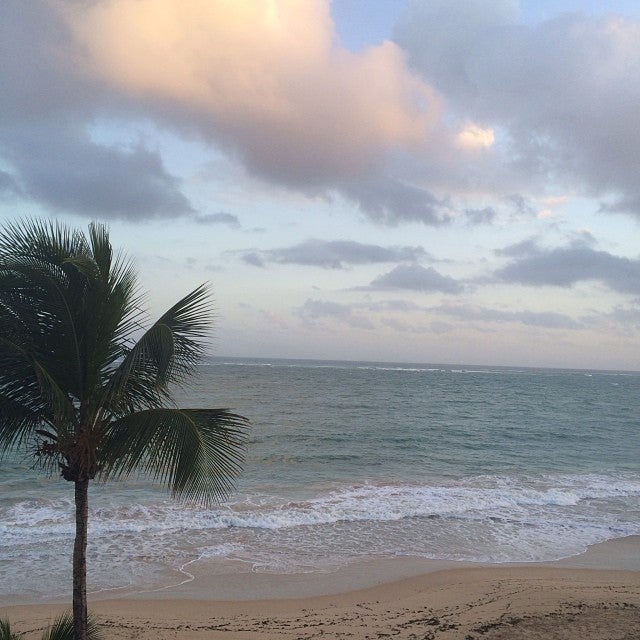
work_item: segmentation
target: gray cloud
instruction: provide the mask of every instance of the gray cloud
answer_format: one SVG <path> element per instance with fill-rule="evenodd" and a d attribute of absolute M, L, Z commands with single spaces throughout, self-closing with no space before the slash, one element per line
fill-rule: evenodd
<path fill-rule="evenodd" d="M 441 274 L 431 267 L 426 268 L 415 265 L 400 265 L 373 280 L 368 288 L 381 290 L 394 289 L 401 289 L 428 292 L 459 293 L 463 290 L 463 286 L 453 278 Z"/>
<path fill-rule="evenodd" d="M 640 28 L 637 20 L 610 14 L 604 17 L 592 17 L 581 14 L 566 14 L 533 26 L 517 23 L 517 2 L 474 0 L 411 0 L 406 16 L 396 31 L 396 40 L 408 51 L 413 67 L 445 94 L 460 117 L 501 129 L 506 135 L 505 162 L 524 179 L 563 186 L 603 200 L 603 210 L 640 213 L 640 109 Z"/>
<path fill-rule="evenodd" d="M 22 195 L 22 190 L 18 184 L 13 176 L 6 172 L 0 170 L 0 195 L 11 196 Z"/>
<path fill-rule="evenodd" d="M 329 318 L 358 329 L 373 329 L 374 327 L 369 318 L 357 311 L 353 306 L 324 300 L 307 299 L 303 305 L 297 311 L 298 315 L 304 320 L 308 322 L 313 322 L 316 320 Z"/>
<path fill-rule="evenodd" d="M 510 194 L 504 197 L 505 202 L 510 206 L 515 214 L 531 217 L 536 214 L 536 209 L 525 197 L 520 194 Z"/>
<path fill-rule="evenodd" d="M 530 238 L 495 251 L 495 254 L 499 256 L 516 257 L 521 257 L 524 255 L 536 255 L 539 251 L 535 238 Z"/>
<path fill-rule="evenodd" d="M 495 220 L 497 213 L 493 207 L 486 207 L 482 209 L 469 209 L 465 210 L 465 215 L 466 213 L 468 223 L 473 225 L 490 224 Z"/>
<path fill-rule="evenodd" d="M 381 324 L 390 328 L 399 333 L 424 334 L 432 331 L 431 322 L 429 325 L 421 324 L 415 324 L 396 318 L 385 318 L 381 320 Z M 440 333 L 440 331 L 433 331 L 435 333 Z"/>
<path fill-rule="evenodd" d="M 384 301 L 371 302 L 361 305 L 365 307 L 369 310 L 378 312 L 383 311 L 397 311 L 406 312 L 423 310 L 426 308 L 408 300 L 382 300 Z"/>
<path fill-rule="evenodd" d="M 571 233 L 569 237 L 572 244 L 578 245 L 589 246 L 595 246 L 598 244 L 597 239 L 593 233 L 586 229 L 582 229 Z"/>
<path fill-rule="evenodd" d="M 157 217 L 174 217 L 192 212 L 189 202 L 181 193 L 179 180 L 167 173 L 159 155 L 140 146 L 130 150 L 94 144 L 82 129 L 63 127 L 59 123 L 55 128 L 35 126 L 15 127 L 11 132 L 1 131 L 0 148 L 13 167 L 25 196 L 47 206 L 66 212 L 107 218 L 142 219 Z"/>
<path fill-rule="evenodd" d="M 381 176 L 371 181 L 359 181 L 342 185 L 341 191 L 358 204 L 361 210 L 375 221 L 392 225 L 402 222 L 420 222 L 428 225 L 437 226 L 448 223 L 450 219 L 447 214 L 451 212 L 451 207 L 446 200 L 439 199 L 427 190 Z"/>
<path fill-rule="evenodd" d="M 96 116 L 104 114 L 104 108 L 119 110 L 125 107 L 109 89 L 89 77 L 83 67 L 83 52 L 73 44 L 74 39 L 58 11 L 44 2 L 33 3 L 5 0 L 0 6 L 0 156 L 8 170 L 0 176 L 1 189 L 59 211 L 103 218 L 142 219 L 179 216 L 192 212 L 192 207 L 180 189 L 180 181 L 168 173 L 159 154 L 140 144 L 131 148 L 109 147 L 94 143 L 88 131 Z"/>
<path fill-rule="evenodd" d="M 578 329 L 584 326 L 567 315 L 554 312 L 537 312 L 528 310 L 516 311 L 505 311 L 470 305 L 442 305 L 432 309 L 441 314 L 467 321 L 478 321 L 502 323 L 520 323 L 530 326 L 553 329 Z"/>
<path fill-rule="evenodd" d="M 82 52 L 73 45 L 74 38 L 58 12 L 47 2 L 23 2 L 19 0 L 4 0 L 0 5 L 0 76 L 2 83 L 0 94 L 0 113 L 4 127 L 12 123 L 36 124 L 67 116 L 70 112 L 77 118 L 83 119 L 89 117 L 94 110 L 109 94 L 97 83 L 89 81 L 81 68 Z"/>
<path fill-rule="evenodd" d="M 259 253 L 255 251 L 243 254 L 242 260 L 248 264 L 258 267 L 264 267 L 265 263 L 263 259 Z"/>
<path fill-rule="evenodd" d="M 224 212 L 218 212 L 216 213 L 199 215 L 195 217 L 195 221 L 200 224 L 206 225 L 223 224 L 233 228 L 240 228 L 240 222 L 237 216 Z"/>
<path fill-rule="evenodd" d="M 621 325 L 630 327 L 634 329 L 640 329 L 640 306 L 636 307 L 615 307 L 609 315 L 607 316 L 615 322 Z"/>
<path fill-rule="evenodd" d="M 281 264 L 293 264 L 309 266 L 316 266 L 328 269 L 343 269 L 348 265 L 381 263 L 403 261 L 412 261 L 428 257 L 426 252 L 421 246 L 400 246 L 384 247 L 377 245 L 365 244 L 353 241 L 327 241 L 313 239 L 290 247 L 261 251 L 251 251 L 243 256 L 244 261 L 255 266 L 263 266 L 268 262 L 273 262 Z"/>
<path fill-rule="evenodd" d="M 329 318 L 355 328 L 370 329 L 374 327 L 371 315 L 383 325 L 400 332 L 420 333 L 449 331 L 453 328 L 452 324 L 438 320 L 420 322 L 427 316 L 444 316 L 462 321 L 495 324 L 520 324 L 531 327 L 556 330 L 580 330 L 588 326 L 582 321 L 578 321 L 565 314 L 549 311 L 533 311 L 529 310 L 509 311 L 468 304 L 444 304 L 433 307 L 421 307 L 412 303 L 405 304 L 401 301 L 367 302 L 345 304 L 324 300 L 307 299 L 302 307 L 297 309 L 297 313 L 306 323 Z M 619 308 L 616 312 L 615 320 L 633 325 L 640 322 L 640 314 L 635 310 Z M 417 312 L 407 317 L 407 312 Z"/>
<path fill-rule="evenodd" d="M 640 261 L 616 256 L 603 251 L 599 251 L 583 244 L 576 244 L 561 248 L 547 249 L 540 248 L 530 240 L 501 250 L 502 255 L 518 257 L 512 262 L 496 272 L 497 278 L 506 282 L 537 286 L 550 286 L 569 287 L 578 282 L 594 280 L 605 284 L 612 289 L 623 293 L 640 294 Z"/>
<path fill-rule="evenodd" d="M 520 323 L 525 325 L 556 329 L 574 329 L 583 328 L 583 324 L 564 314 L 553 312 L 539 312 L 527 310 L 513 311 L 498 310 L 475 305 L 450 303 L 432 307 L 417 305 L 412 302 L 396 300 L 367 303 L 358 305 L 372 312 L 420 312 L 420 314 L 439 314 L 467 321 L 480 321 L 498 323 Z M 392 319 L 383 323 L 392 326 L 394 322 L 399 331 L 404 322 Z M 414 325 L 405 325 L 412 331 L 416 330 Z M 445 323 L 448 328 L 452 326 Z M 425 330 L 424 326 L 420 331 Z M 633 317 L 631 312 L 629 317 Z"/>

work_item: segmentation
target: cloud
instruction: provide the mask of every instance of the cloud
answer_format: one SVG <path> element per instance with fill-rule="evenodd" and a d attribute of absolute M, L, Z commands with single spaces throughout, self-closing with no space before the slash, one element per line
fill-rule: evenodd
<path fill-rule="evenodd" d="M 511 263 L 495 272 L 496 277 L 505 282 L 523 284 L 533 286 L 550 286 L 569 287 L 579 282 L 596 280 L 619 292 L 634 294 L 640 293 L 640 261 L 613 255 L 603 251 L 599 251 L 581 243 L 553 249 L 540 248 L 533 241 L 529 240 L 500 250 L 497 254 L 516 258 Z"/>
<path fill-rule="evenodd" d="M 18 178 L 12 178 L 20 187 L 21 195 L 59 211 L 107 218 L 138 219 L 175 217 L 193 212 L 189 202 L 180 190 L 180 181 L 165 170 L 161 157 L 141 146 L 125 149 L 94 144 L 83 130 L 70 125 L 64 128 L 60 125 L 56 128 L 28 126 L 2 132 L 0 147 Z"/>
<path fill-rule="evenodd" d="M 180 216 L 192 211 L 191 205 L 181 191 L 180 181 L 168 173 L 159 154 L 139 144 L 126 148 L 98 144 L 91 139 L 89 128 L 96 115 L 107 106 L 113 109 L 117 103 L 110 91 L 87 75 L 82 63 L 82 54 L 55 4 L 46 2 L 26 3 L 13 0 L 0 2 L 0 40 L 5 55 L 0 56 L 0 159 L 3 166 L 1 189 L 55 210 L 95 217 L 138 219 Z"/>
<path fill-rule="evenodd" d="M 491 147 L 494 143 L 495 139 L 495 132 L 490 128 L 483 128 L 475 124 L 469 124 L 457 134 L 455 140 L 458 146 L 462 148 L 471 150 Z"/>
<path fill-rule="evenodd" d="M 16 181 L 14 177 L 7 172 L 0 170 L 0 196 L 13 196 L 22 194 L 22 190 Z"/>
<path fill-rule="evenodd" d="M 442 305 L 432 310 L 441 314 L 467 321 L 474 321 L 504 323 L 521 323 L 528 326 L 553 329 L 576 329 L 583 328 L 583 325 L 567 315 L 555 312 L 539 312 L 527 310 L 517 311 L 509 311 L 499 310 L 472 305 Z"/>
<path fill-rule="evenodd" d="M 303 305 L 297 311 L 298 315 L 307 322 L 313 322 L 320 319 L 331 319 L 357 329 L 373 329 L 374 327 L 368 317 L 364 316 L 352 307 L 352 306 L 324 300 L 319 300 L 307 299 Z"/>
<path fill-rule="evenodd" d="M 259 267 L 261 268 L 265 266 L 265 263 L 259 252 L 254 251 L 244 254 L 242 258 L 244 262 L 253 266 Z"/>
<path fill-rule="evenodd" d="M 619 306 L 614 308 L 608 316 L 609 318 L 623 326 L 627 326 L 640 331 L 640 307 L 621 307 Z"/>
<path fill-rule="evenodd" d="M 490 224 L 497 218 L 497 211 L 492 207 L 485 207 L 481 209 L 467 209 L 465 212 L 468 223 L 473 225 Z"/>
<path fill-rule="evenodd" d="M 531 202 L 521 194 L 516 193 L 514 194 L 505 195 L 504 200 L 510 207 L 515 214 L 520 216 L 533 217 L 536 213 L 536 208 Z"/>
<path fill-rule="evenodd" d="M 307 322 L 313 322 L 324 319 L 331 319 L 355 328 L 370 329 L 374 327 L 372 318 L 376 319 L 380 324 L 402 333 L 448 332 L 455 328 L 452 324 L 436 318 L 447 317 L 467 323 L 512 324 L 519 324 L 530 327 L 555 330 L 582 330 L 588 325 L 565 314 L 549 311 L 519 310 L 515 311 L 495 309 L 478 305 L 452 303 L 429 307 L 425 307 L 401 301 L 367 302 L 344 304 L 331 301 L 307 299 L 302 307 L 297 310 L 297 314 Z M 615 319 L 628 324 L 636 324 L 639 317 L 637 310 L 617 310 Z"/>
<path fill-rule="evenodd" d="M 391 300 L 386 300 L 374 302 L 368 302 L 362 306 L 371 311 L 379 312 L 382 311 L 396 311 L 403 312 L 420 311 L 426 308 L 411 301 L 398 299 L 393 299 Z"/>
<path fill-rule="evenodd" d="M 426 268 L 419 265 L 400 265 L 373 280 L 368 288 L 381 290 L 394 289 L 401 289 L 426 292 L 459 293 L 463 291 L 463 286 L 453 278 L 441 274 L 431 267 Z"/>
<path fill-rule="evenodd" d="M 527 239 L 500 249 L 495 250 L 495 254 L 499 256 L 516 257 L 521 257 L 524 255 L 534 255 L 538 253 L 539 249 L 535 238 L 529 238 Z"/>
<path fill-rule="evenodd" d="M 403 183 L 399 181 L 378 176 L 375 180 L 351 182 L 343 185 L 342 189 L 344 193 L 358 204 L 361 210 L 374 220 L 380 222 L 393 225 L 402 222 L 421 222 L 428 225 L 438 226 L 450 222 L 451 206 L 445 199 L 440 199 L 428 190 Z"/>
<path fill-rule="evenodd" d="M 535 25 L 518 23 L 518 2 L 505 0 L 488 3 L 484 0 L 412 0 L 404 18 L 396 30 L 395 39 L 408 53 L 413 68 L 446 97 L 453 113 L 486 129 L 500 132 L 501 152 L 492 166 L 512 181 L 515 189 L 526 183 L 542 189 L 551 185 L 562 185 L 584 196 L 600 198 L 606 211 L 625 211 L 640 215 L 640 111 L 637 106 L 640 102 L 640 21 L 610 13 L 596 17 L 578 13 L 562 15 Z M 489 180 L 489 164 L 485 164 L 481 179 Z M 501 163 L 509 167 L 507 174 L 499 168 Z"/>
<path fill-rule="evenodd" d="M 219 213 L 196 215 L 195 220 L 197 223 L 205 225 L 222 224 L 226 225 L 232 228 L 240 228 L 240 222 L 237 216 L 226 212 L 217 212 Z"/>
<path fill-rule="evenodd" d="M 0 109 L 2 128 L 17 122 L 38 124 L 61 116 L 66 117 L 71 111 L 76 119 L 85 119 L 106 96 L 98 84 L 89 82 L 82 71 L 79 52 L 74 45 L 74 39 L 62 17 L 52 4 L 45 1 L 24 3 L 19 0 L 4 0 L 0 5 L 0 38 L 3 54 L 0 58 L 0 76 L 2 83 L 0 94 Z"/>
<path fill-rule="evenodd" d="M 415 324 L 396 318 L 385 318 L 381 320 L 381 324 L 390 328 L 399 333 L 422 334 L 429 333 L 431 330 L 431 325 L 419 324 Z M 437 332 L 441 334 L 441 331 Z"/>
<path fill-rule="evenodd" d="M 253 174 L 313 195 L 335 191 L 356 199 L 365 213 L 381 221 L 394 220 L 405 204 L 396 204 L 394 198 L 407 199 L 398 180 L 380 191 L 352 186 L 385 178 L 389 156 L 398 153 L 419 153 L 441 117 L 441 102 L 431 87 L 408 69 L 403 50 L 391 40 L 354 54 L 339 44 L 331 18 L 329 0 L 235 0 L 196 0 L 186 3 L 175 0 L 105 0 L 101 2 L 81 3 L 61 0 L 60 6 L 77 46 L 84 52 L 84 70 L 95 82 L 107 86 L 130 105 L 143 105 L 147 113 L 180 131 L 189 130 L 238 157 Z M 408 215 L 432 225 L 438 218 L 425 213 L 431 205 L 428 192 L 411 192 L 414 203 Z M 417 200 L 424 200 L 421 212 Z"/>
<path fill-rule="evenodd" d="M 344 269 L 346 265 L 365 264 L 405 261 L 414 261 L 427 257 L 426 251 L 421 246 L 399 246 L 385 247 L 345 240 L 331 241 L 313 239 L 290 247 L 261 251 L 251 251 L 243 256 L 244 261 L 250 264 L 261 267 L 268 262 L 273 262 L 281 264 L 294 264 L 308 266 L 316 266 L 328 269 Z"/>
<path fill-rule="evenodd" d="M 565 192 L 601 199 L 603 211 L 640 210 L 640 111 L 640 26 L 629 18 L 567 15 L 532 26 L 519 24 L 517 1 L 449 0 L 412 1 L 393 41 L 352 53 L 341 45 L 333 26 L 330 0 L 193 0 L 187 3 L 176 0 L 44 0 L 34 3 L 6 0 L 0 4 L 0 42 L 9 54 L 0 59 L 0 154 L 4 193 L 22 194 L 45 206 L 101 217 L 151 218 L 194 213 L 181 183 L 162 163 L 157 152 L 140 144 L 125 148 L 98 145 L 87 132 L 97 122 L 151 122 L 160 129 L 203 141 L 244 167 L 251 175 L 313 197 L 345 197 L 376 223 L 391 225 L 408 222 L 445 226 L 461 212 L 472 223 L 490 223 L 503 213 L 498 203 L 487 205 L 487 195 L 514 197 L 509 207 L 527 215 L 539 194 Z M 87 202 L 94 173 L 106 175 L 97 206 Z M 125 181 L 120 194 L 107 193 L 114 180 Z M 75 149 L 87 170 L 74 164 Z M 131 186 L 137 179 L 143 189 L 139 195 Z M 114 163 L 122 163 L 124 177 L 114 169 Z M 54 190 L 52 180 L 67 184 Z M 73 143 L 64 143 L 70 130 Z"/>

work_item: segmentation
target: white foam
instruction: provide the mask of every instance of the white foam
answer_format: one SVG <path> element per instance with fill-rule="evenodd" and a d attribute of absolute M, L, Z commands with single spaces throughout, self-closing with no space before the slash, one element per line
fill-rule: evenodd
<path fill-rule="evenodd" d="M 189 507 L 164 499 L 154 504 L 130 504 L 100 505 L 91 510 L 90 527 L 93 535 L 118 533 L 165 533 L 187 528 L 196 529 L 251 528 L 275 529 L 326 524 L 339 522 L 390 521 L 420 517 L 493 517 L 498 511 L 516 517 L 534 514 L 541 520 L 556 507 L 573 507 L 595 500 L 605 502 L 612 499 L 631 498 L 631 504 L 640 505 L 640 479 L 591 475 L 579 476 L 559 475 L 536 478 L 517 478 L 482 476 L 464 482 L 428 485 L 389 485 L 368 484 L 339 487 L 324 491 L 309 499 L 294 501 L 272 494 L 247 495 L 212 510 Z M 25 501 L 12 506 L 3 513 L 3 534 L 19 536 L 23 539 L 70 535 L 73 530 L 73 510 L 70 504 L 49 503 L 42 501 Z M 599 509 L 606 514 L 606 504 L 600 504 Z M 571 521 L 571 508 L 565 515 Z"/>
<path fill-rule="evenodd" d="M 233 500 L 212 510 L 177 504 L 158 492 L 135 492 L 145 503 L 127 503 L 123 493 L 96 494 L 90 514 L 90 566 L 94 572 L 94 588 L 111 589 L 140 584 L 169 584 L 188 579 L 194 562 L 209 562 L 223 558 L 242 561 L 257 571 L 287 571 L 328 570 L 362 556 L 414 555 L 428 558 L 494 562 L 543 561 L 577 554 L 591 544 L 640 532 L 640 475 L 555 475 L 535 476 L 480 476 L 458 480 L 435 480 L 428 484 L 359 484 L 317 488 L 315 494 L 296 499 L 272 492 L 240 494 Z M 74 509 L 69 501 L 39 499 L 13 503 L 0 514 L 0 556 L 11 559 L 12 572 L 23 566 L 26 575 L 49 592 L 56 586 L 52 570 L 59 562 L 60 547 L 71 544 L 74 533 Z M 9 583 L 0 564 L 0 584 Z"/>

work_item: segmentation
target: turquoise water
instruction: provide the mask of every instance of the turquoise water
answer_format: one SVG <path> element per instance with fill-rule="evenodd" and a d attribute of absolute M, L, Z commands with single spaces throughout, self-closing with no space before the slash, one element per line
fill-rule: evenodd
<path fill-rule="evenodd" d="M 253 427 L 245 471 L 234 494 L 224 505 L 208 510 L 171 501 L 164 492 L 141 480 L 94 486 L 91 493 L 90 588 L 96 591 L 112 589 L 128 592 L 190 580 L 190 567 L 209 565 L 213 571 L 239 570 L 269 572 L 330 571 L 358 560 L 401 556 L 491 562 L 546 561 L 581 553 L 590 544 L 640 533 L 640 374 L 456 366 L 260 360 L 216 360 L 202 367 L 194 383 L 176 395 L 184 406 L 228 406 L 251 418 Z M 73 534 L 72 487 L 57 478 L 47 479 L 13 458 L 0 467 L 0 600 L 65 597 L 68 582 L 63 565 L 70 553 Z"/>

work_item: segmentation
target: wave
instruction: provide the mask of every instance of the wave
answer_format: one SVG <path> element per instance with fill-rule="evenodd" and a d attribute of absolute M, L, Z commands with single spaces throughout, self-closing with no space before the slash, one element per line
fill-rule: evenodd
<path fill-rule="evenodd" d="M 319 487 L 294 496 L 266 490 L 236 495 L 234 499 L 213 509 L 177 504 L 159 492 L 141 488 L 126 492 L 94 492 L 89 522 L 89 551 L 92 588 L 100 590 L 165 588 L 192 575 L 190 566 L 200 563 L 225 573 L 228 563 L 258 572 L 291 573 L 334 570 L 359 559 L 401 556 L 476 562 L 522 562 L 555 560 L 578 554 L 594 543 L 640 533 L 640 475 L 588 475 L 482 476 L 460 480 L 447 479 L 420 484 L 368 483 Z M 16 502 L 0 502 L 0 557 L 8 561 L 0 563 L 0 595 L 20 593 L 33 597 L 66 597 L 60 586 L 60 551 L 70 552 L 74 534 L 73 503 L 40 496 Z M 61 569 L 70 572 L 70 563 Z"/>
<path fill-rule="evenodd" d="M 640 509 L 640 476 L 568 475 L 548 475 L 536 477 L 479 476 L 471 481 L 412 485 L 376 484 L 348 485 L 321 490 L 303 499 L 295 499 L 274 493 L 256 493 L 237 496 L 234 500 L 212 509 L 181 505 L 167 499 L 161 494 L 148 493 L 145 500 L 137 504 L 110 502 L 107 495 L 91 510 L 90 525 L 93 534 L 102 535 L 118 532 L 161 534 L 178 530 L 247 529 L 283 529 L 333 524 L 341 522 L 390 522 L 413 518 L 447 518 L 500 521 L 543 522 L 560 514 L 569 522 L 573 519 L 600 518 L 604 521 L 625 520 L 625 512 Z M 0 530 L 3 546 L 30 538 L 46 539 L 51 536 L 69 536 L 73 530 L 73 509 L 71 504 L 34 499 L 15 503 L 2 510 Z"/>

